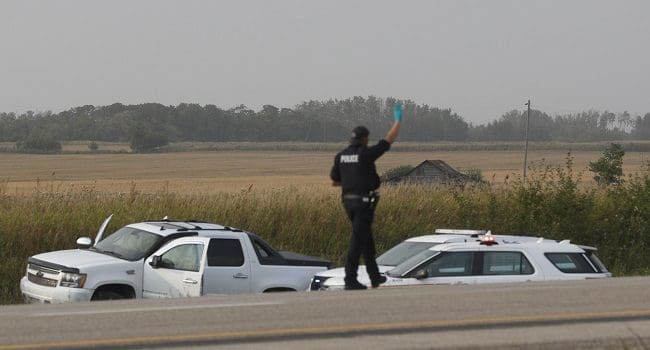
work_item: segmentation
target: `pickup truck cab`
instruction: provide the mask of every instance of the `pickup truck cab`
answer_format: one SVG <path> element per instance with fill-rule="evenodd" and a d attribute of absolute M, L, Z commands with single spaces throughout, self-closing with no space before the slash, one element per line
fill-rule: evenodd
<path fill-rule="evenodd" d="M 306 290 L 313 274 L 327 270 L 329 262 L 322 259 L 289 252 L 279 252 L 255 234 L 224 226 L 205 222 L 166 220 L 144 222 L 127 225 L 102 240 L 103 231 L 111 217 L 102 225 L 93 246 L 89 238 L 80 238 L 77 242 L 81 249 L 50 252 L 29 257 L 26 274 L 21 280 L 20 287 L 26 302 L 56 303 L 112 299 L 193 297 L 209 294 L 225 294 Z"/>

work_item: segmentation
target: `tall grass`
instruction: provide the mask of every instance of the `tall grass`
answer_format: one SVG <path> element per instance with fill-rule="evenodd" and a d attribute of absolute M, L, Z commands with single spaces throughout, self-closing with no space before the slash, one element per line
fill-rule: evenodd
<path fill-rule="evenodd" d="M 0 303 L 20 302 L 19 280 L 24 273 L 26 257 L 40 252 L 74 248 L 77 236 L 94 236 L 98 226 L 109 213 L 115 214 L 110 231 L 128 223 L 165 217 L 205 220 L 241 228 L 258 233 L 279 249 L 293 250 L 330 259 L 337 265 L 342 263 L 349 238 L 350 227 L 341 207 L 338 194 L 330 189 L 310 190 L 303 188 L 293 188 L 274 191 L 252 191 L 186 196 L 164 192 L 153 194 L 140 193 L 135 182 L 128 193 L 114 194 L 99 193 L 90 187 L 80 191 L 60 192 L 60 188 L 42 186 L 29 196 L 9 196 L 0 184 Z M 608 188 L 581 186 L 580 174 L 573 174 L 570 158 L 565 168 L 537 165 L 527 183 L 517 180 L 499 186 L 481 185 L 476 187 L 388 186 L 383 189 L 374 227 L 379 252 L 410 236 L 432 232 L 437 227 L 490 229 L 496 233 L 528 234 L 556 239 L 570 239 L 575 242 L 599 247 L 601 258 L 614 274 L 644 274 L 649 272 L 650 256 L 647 252 L 650 244 L 650 180 L 647 175 L 628 178 L 624 184 Z"/>

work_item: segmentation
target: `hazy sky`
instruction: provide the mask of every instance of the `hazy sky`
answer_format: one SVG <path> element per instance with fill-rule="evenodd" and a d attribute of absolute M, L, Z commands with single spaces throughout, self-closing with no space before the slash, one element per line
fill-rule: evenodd
<path fill-rule="evenodd" d="M 0 0 L 0 111 L 59 110 L 86 104 L 105 105 L 117 102 L 128 104 L 151 102 L 175 105 L 181 102 L 214 104 L 225 109 L 241 104 L 257 109 L 265 103 L 287 108 L 309 99 L 345 98 L 357 95 L 394 96 L 453 110 L 473 122 L 489 121 L 512 109 L 520 109 L 529 97 L 534 107 L 552 113 L 578 112 L 587 109 L 630 111 L 633 115 L 650 112 L 650 1 L 550 1 L 456 1 L 282 1 L 278 0 L 240 1 L 88 1 L 48 1 Z"/>

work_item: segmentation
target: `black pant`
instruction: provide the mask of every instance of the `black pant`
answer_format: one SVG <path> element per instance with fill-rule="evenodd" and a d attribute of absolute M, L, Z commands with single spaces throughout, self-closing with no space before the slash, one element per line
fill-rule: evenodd
<path fill-rule="evenodd" d="M 361 199 L 344 199 L 343 204 L 349 218 L 352 223 L 353 229 L 345 266 L 345 283 L 349 285 L 357 282 L 357 272 L 359 265 L 359 259 L 362 254 L 366 265 L 366 269 L 371 280 L 374 281 L 380 278 L 377 264 L 375 259 L 376 251 L 371 228 L 374 217 L 374 211 L 377 199 L 376 198 L 374 203 L 365 202 Z"/>

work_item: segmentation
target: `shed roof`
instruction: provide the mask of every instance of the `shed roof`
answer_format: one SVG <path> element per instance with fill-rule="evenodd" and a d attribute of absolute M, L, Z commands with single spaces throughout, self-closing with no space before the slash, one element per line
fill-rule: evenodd
<path fill-rule="evenodd" d="M 408 176 L 414 172 L 419 168 L 425 165 L 429 165 L 433 166 L 437 168 L 442 172 L 452 178 L 463 178 L 467 176 L 459 172 L 450 166 L 445 162 L 441 160 L 425 160 L 418 165 L 414 167 L 411 171 L 403 176 Z"/>

